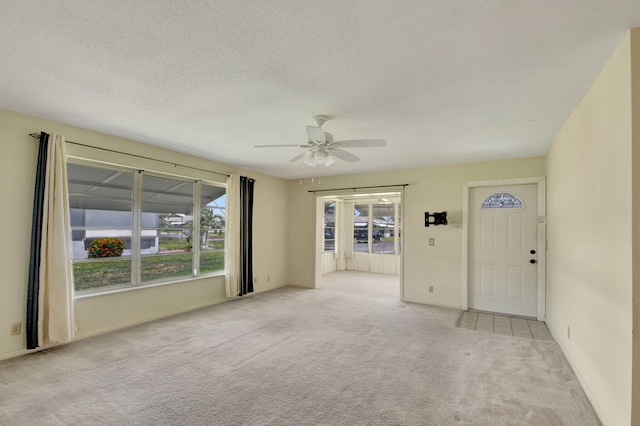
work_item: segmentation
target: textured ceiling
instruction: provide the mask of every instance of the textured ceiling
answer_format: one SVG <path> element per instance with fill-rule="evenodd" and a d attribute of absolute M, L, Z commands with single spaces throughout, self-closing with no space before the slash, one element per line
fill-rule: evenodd
<path fill-rule="evenodd" d="M 47 118 L 176 150 L 286 178 L 312 177 L 538 155 L 544 155 L 561 126 L 628 30 L 640 25 L 640 1 L 636 0 L 481 0 L 401 1 L 373 0 L 328 2 L 301 0 L 279 1 L 172 1 L 0 0 L 0 107 Z M 257 144 L 306 144 L 305 128 L 318 113 L 331 117 L 324 128 L 339 139 L 382 138 L 389 142 L 386 148 L 350 149 L 363 159 L 353 165 L 340 160 L 328 168 L 286 162 L 300 151 L 296 148 L 254 149 Z"/>

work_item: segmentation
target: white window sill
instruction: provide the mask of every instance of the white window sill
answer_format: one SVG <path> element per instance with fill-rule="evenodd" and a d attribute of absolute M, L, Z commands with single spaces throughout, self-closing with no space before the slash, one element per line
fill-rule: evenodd
<path fill-rule="evenodd" d="M 137 285 L 129 285 L 117 287 L 85 291 L 79 293 L 75 293 L 75 299 L 81 299 L 110 294 L 132 291 L 149 288 L 175 284 L 201 280 L 209 278 L 223 276 L 225 275 L 225 271 L 220 271 L 196 277 L 190 277 L 168 281 L 154 282 Z"/>

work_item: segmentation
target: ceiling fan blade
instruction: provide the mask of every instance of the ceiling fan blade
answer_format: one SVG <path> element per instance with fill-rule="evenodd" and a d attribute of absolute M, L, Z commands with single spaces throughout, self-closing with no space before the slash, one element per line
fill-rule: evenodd
<path fill-rule="evenodd" d="M 289 162 L 293 162 L 298 161 L 303 158 L 307 155 L 307 152 L 305 151 L 295 156 L 288 160 Z"/>
<path fill-rule="evenodd" d="M 348 162 L 354 163 L 360 160 L 360 158 L 353 154 L 347 151 L 337 148 L 335 148 L 331 150 L 331 154 L 338 158 Z"/>
<path fill-rule="evenodd" d="M 255 145 L 254 148 L 262 148 L 281 147 L 292 147 L 307 148 L 308 146 L 309 145 L 289 144 L 278 144 L 274 145 Z"/>
<path fill-rule="evenodd" d="M 348 140 L 336 141 L 333 143 L 341 147 L 355 148 L 366 147 L 382 147 L 387 146 L 386 141 L 382 139 L 363 139 L 359 140 Z"/>
<path fill-rule="evenodd" d="M 319 143 L 323 143 L 326 141 L 324 132 L 320 127 L 312 126 L 306 126 L 306 129 L 309 140 L 313 142 Z"/>

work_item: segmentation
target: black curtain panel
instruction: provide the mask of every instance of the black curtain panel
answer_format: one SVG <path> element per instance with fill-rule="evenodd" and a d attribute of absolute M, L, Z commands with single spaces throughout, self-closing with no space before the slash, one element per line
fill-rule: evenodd
<path fill-rule="evenodd" d="M 41 257 L 42 223 L 44 203 L 46 176 L 46 171 L 49 135 L 41 131 L 40 137 L 38 157 L 37 161 L 32 220 L 31 242 L 28 281 L 26 331 L 27 349 L 34 349 L 38 347 L 38 340 L 39 280 L 40 276 L 39 272 Z"/>
<path fill-rule="evenodd" d="M 241 175 L 240 180 L 240 269 L 239 297 L 254 291 L 253 282 L 252 229 L 253 215 L 254 186 L 255 180 L 242 176 Z"/>

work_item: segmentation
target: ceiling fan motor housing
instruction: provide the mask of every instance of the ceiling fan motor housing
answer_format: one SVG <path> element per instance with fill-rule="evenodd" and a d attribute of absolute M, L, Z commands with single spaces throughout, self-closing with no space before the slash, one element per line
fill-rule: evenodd
<path fill-rule="evenodd" d="M 314 122 L 318 127 L 322 127 L 322 125 L 328 121 L 328 117 L 323 115 L 317 115 L 312 118 Z"/>

